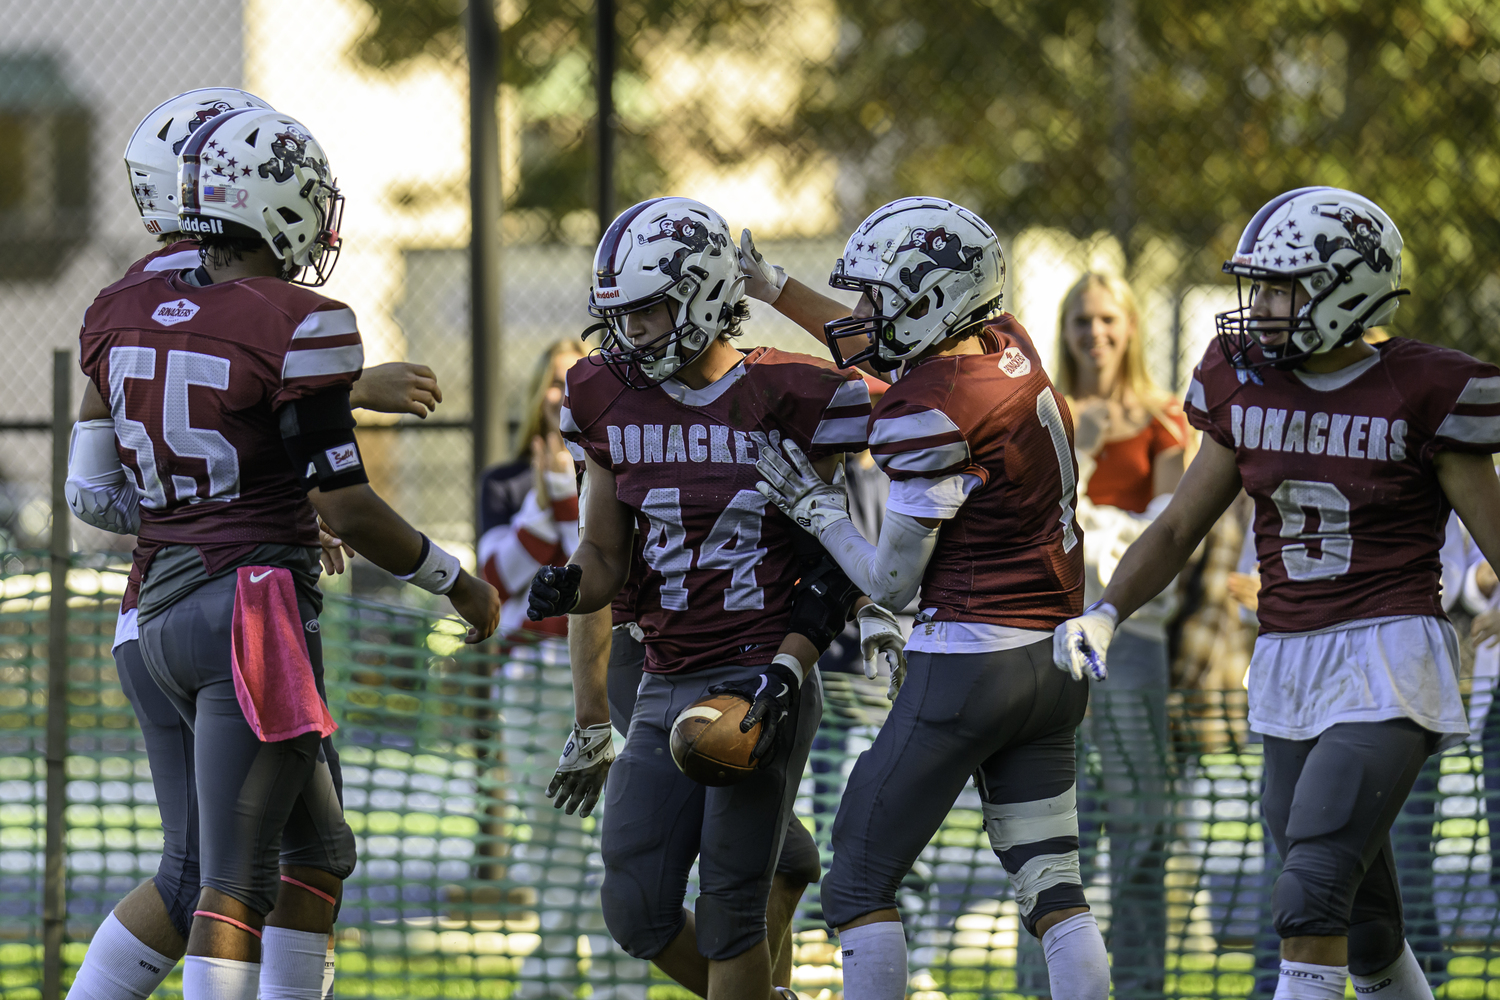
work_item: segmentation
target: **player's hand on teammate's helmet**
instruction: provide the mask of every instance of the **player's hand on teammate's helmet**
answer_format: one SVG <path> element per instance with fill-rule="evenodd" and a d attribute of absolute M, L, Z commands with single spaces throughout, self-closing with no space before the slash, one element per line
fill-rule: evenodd
<path fill-rule="evenodd" d="M 893 701 L 904 679 L 906 668 L 906 660 L 904 652 L 905 639 L 895 615 L 886 609 L 872 602 L 859 609 L 856 615 L 860 631 L 861 650 L 866 678 L 873 680 L 877 675 L 877 660 L 882 653 L 886 655 L 891 677 L 888 698 Z"/>
<path fill-rule="evenodd" d="M 350 406 L 388 413 L 410 413 L 424 419 L 442 400 L 442 393 L 434 373 L 428 366 L 403 362 L 393 362 L 364 369 L 360 377 L 350 389 Z"/>
<path fill-rule="evenodd" d="M 1089 677 L 1102 682 L 1107 676 L 1106 655 L 1118 621 L 1117 613 L 1112 605 L 1098 602 L 1085 611 L 1082 616 L 1068 620 L 1055 628 L 1053 649 L 1055 666 L 1079 680 Z"/>
<path fill-rule="evenodd" d="M 762 448 L 756 464 L 758 471 L 765 479 L 756 483 L 757 490 L 806 530 L 819 537 L 835 521 L 848 518 L 848 499 L 844 484 L 843 469 L 840 465 L 832 483 L 825 482 L 796 443 L 790 440 L 784 440 L 785 459 L 771 447 Z"/>
<path fill-rule="evenodd" d="M 578 605 L 582 568 L 576 565 L 571 564 L 563 566 L 543 566 L 533 578 L 528 595 L 528 617 L 535 622 L 569 613 Z"/>
<path fill-rule="evenodd" d="M 709 695 L 732 694 L 750 700 L 751 706 L 740 723 L 741 732 L 748 732 L 758 723 L 763 723 L 760 736 L 751 754 L 751 760 L 758 761 L 773 749 L 782 724 L 796 700 L 801 682 L 797 674 L 787 665 L 774 661 L 757 676 L 738 681 L 723 683 L 710 687 Z M 778 654 L 778 659 L 790 654 Z"/>
<path fill-rule="evenodd" d="M 478 643 L 492 635 L 498 626 L 501 606 L 499 594 L 491 584 L 460 569 L 457 581 L 446 595 L 454 609 L 470 626 L 464 640 L 468 644 Z"/>
<path fill-rule="evenodd" d="M 603 791 L 609 770 L 615 758 L 610 723 L 581 727 L 575 720 L 571 734 L 560 757 L 557 769 L 546 790 L 546 796 L 553 801 L 555 808 L 563 809 L 569 815 L 589 816 Z"/>
<path fill-rule="evenodd" d="M 746 278 L 745 294 L 772 305 L 779 297 L 787 279 L 784 269 L 766 261 L 756 248 L 750 229 L 742 229 L 738 253 L 740 269 Z"/>

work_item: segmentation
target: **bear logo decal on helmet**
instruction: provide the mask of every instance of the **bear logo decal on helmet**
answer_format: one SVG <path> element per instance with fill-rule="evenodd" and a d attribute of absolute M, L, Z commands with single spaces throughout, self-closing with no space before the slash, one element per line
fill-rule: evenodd
<path fill-rule="evenodd" d="M 897 247 L 897 254 L 915 249 L 930 259 L 920 263 L 914 268 L 902 268 L 899 277 L 902 283 L 914 293 L 920 289 L 923 278 L 930 272 L 940 269 L 959 271 L 970 270 L 983 254 L 982 248 L 975 246 L 964 246 L 956 235 L 951 234 L 942 226 L 932 229 L 914 229 L 908 240 Z"/>
<path fill-rule="evenodd" d="M 1324 234 L 1319 234 L 1314 242 L 1321 261 L 1325 263 L 1340 249 L 1351 248 L 1358 252 L 1371 269 L 1377 271 L 1388 271 L 1393 265 L 1393 258 L 1380 244 L 1382 228 L 1377 220 L 1358 213 L 1348 206 L 1318 206 L 1318 214 L 1324 217 L 1338 219 L 1350 236 L 1331 239 Z"/>
<path fill-rule="evenodd" d="M 234 109 L 231 104 L 224 101 L 217 101 L 212 104 L 197 110 L 187 124 L 188 133 L 174 143 L 172 147 L 174 154 L 180 154 L 182 148 L 193 133 L 203 124 L 223 113 Z M 170 124 L 162 128 L 164 133 Z"/>
<path fill-rule="evenodd" d="M 663 240 L 670 240 L 685 244 L 670 257 L 661 257 L 658 262 L 658 270 L 676 280 L 682 280 L 682 264 L 689 257 L 712 247 L 721 250 L 728 244 L 727 238 L 694 219 L 684 217 L 677 219 L 663 219 L 659 224 L 658 232 L 650 235 L 641 234 L 636 238 L 639 244 L 644 245 Z"/>
<path fill-rule="evenodd" d="M 320 176 L 326 179 L 326 166 L 315 158 L 309 159 L 305 156 L 309 136 L 294 128 L 290 128 L 285 131 L 278 132 L 270 145 L 271 158 L 259 164 L 257 170 L 260 178 L 270 178 L 282 183 L 292 178 L 296 166 L 311 166 Z"/>

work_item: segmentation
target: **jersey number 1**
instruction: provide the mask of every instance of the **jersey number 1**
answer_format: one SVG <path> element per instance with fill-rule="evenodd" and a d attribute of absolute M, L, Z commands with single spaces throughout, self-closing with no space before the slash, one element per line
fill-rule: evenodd
<path fill-rule="evenodd" d="M 239 497 L 240 472 L 236 450 L 220 432 L 192 426 L 189 416 L 189 386 L 196 385 L 221 390 L 229 389 L 230 360 L 197 352 L 170 350 L 167 355 L 162 411 L 162 439 L 173 457 L 202 460 L 207 467 L 208 497 L 199 497 L 196 477 L 173 474 L 171 478 L 175 499 L 186 502 L 229 501 Z M 149 509 L 162 509 L 168 504 L 165 487 L 158 470 L 156 447 L 145 425 L 127 416 L 126 380 L 156 380 L 158 351 L 152 347 L 112 347 L 109 362 L 110 403 L 119 446 L 134 451 L 141 478 L 141 504 Z"/>
<path fill-rule="evenodd" d="M 1063 528 L 1063 550 L 1068 553 L 1078 542 L 1074 527 L 1076 496 L 1076 482 L 1072 452 L 1061 412 L 1051 389 L 1046 387 L 1036 397 L 1037 413 L 1040 421 L 1051 437 L 1058 463 L 1061 482 L 1061 495 L 1058 502 L 1062 512 L 1059 519 Z"/>

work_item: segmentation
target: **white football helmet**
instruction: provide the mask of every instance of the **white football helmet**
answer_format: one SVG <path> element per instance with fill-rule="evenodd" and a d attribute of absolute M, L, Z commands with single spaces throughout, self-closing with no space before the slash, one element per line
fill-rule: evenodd
<path fill-rule="evenodd" d="M 146 115 L 130 137 L 124 155 L 131 190 L 146 229 L 155 236 L 179 231 L 177 159 L 190 135 L 206 122 L 225 112 L 250 108 L 270 110 L 270 105 L 254 95 L 234 88 L 216 87 L 191 90 L 168 100 Z"/>
<path fill-rule="evenodd" d="M 292 118 L 271 110 L 242 110 L 219 115 L 195 131 L 183 148 L 179 166 L 180 205 L 179 226 L 185 234 L 207 237 L 215 235 L 257 237 L 268 243 L 283 265 L 283 277 L 314 287 L 324 284 L 333 269 L 340 246 L 338 230 L 344 206 L 322 147 L 304 126 Z M 312 268 L 315 278 L 303 281 L 298 277 L 304 268 Z"/>
<path fill-rule="evenodd" d="M 592 357 L 605 364 L 627 385 L 641 390 L 662 382 L 699 356 L 730 324 L 745 283 L 727 222 L 716 211 L 697 201 L 679 196 L 647 200 L 626 210 L 610 225 L 596 251 L 589 312 L 604 322 L 591 329 L 606 328 L 604 344 Z M 636 345 L 625 334 L 625 315 L 666 302 L 671 310 L 673 328 L 649 343 Z"/>
<path fill-rule="evenodd" d="M 1006 266 L 999 240 L 990 227 L 973 212 L 946 200 L 930 197 L 911 197 L 895 200 L 872 213 L 853 233 L 829 280 L 833 287 L 866 293 L 875 310 L 869 318 L 848 317 L 825 324 L 825 336 L 837 364 L 847 368 L 866 361 L 878 371 L 891 371 L 922 352 L 967 327 L 993 317 L 1000 312 Z M 869 347 L 845 359 L 838 340 L 861 334 L 869 338 Z"/>
<path fill-rule="evenodd" d="M 1375 203 L 1356 193 L 1332 187 L 1307 187 L 1280 194 L 1260 209 L 1243 232 L 1232 259 L 1223 265 L 1224 272 L 1235 275 L 1240 288 L 1239 307 L 1216 315 L 1219 342 L 1230 364 L 1243 369 L 1265 366 L 1293 367 L 1308 357 L 1354 341 L 1368 329 L 1389 323 L 1407 289 L 1400 289 L 1402 238 L 1391 218 Z M 1295 316 L 1251 318 L 1251 310 L 1261 282 L 1300 282 L 1310 299 Z M 1249 352 L 1263 333 L 1288 330 L 1288 339 L 1281 347 L 1261 347 L 1262 359 L 1254 360 Z"/>

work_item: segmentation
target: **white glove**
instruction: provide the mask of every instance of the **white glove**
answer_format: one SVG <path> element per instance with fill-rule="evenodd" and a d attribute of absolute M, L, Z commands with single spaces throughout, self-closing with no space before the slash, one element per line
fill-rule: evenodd
<path fill-rule="evenodd" d="M 547 788 L 546 796 L 554 801 L 555 808 L 564 809 L 570 816 L 576 811 L 585 818 L 590 815 L 603 790 L 609 769 L 615 758 L 610 724 L 606 723 L 581 728 L 575 720 L 572 732 L 560 758 L 557 770 Z"/>
<path fill-rule="evenodd" d="M 893 702 L 904 678 L 907 663 L 904 653 L 905 641 L 898 622 L 893 613 L 873 602 L 861 608 L 856 615 L 860 630 L 861 648 L 865 677 L 872 680 L 877 676 L 877 662 L 881 652 L 886 655 L 891 677 L 888 698 Z"/>
<path fill-rule="evenodd" d="M 849 519 L 847 494 L 845 490 L 842 465 L 838 470 L 832 483 L 825 483 L 797 444 L 789 439 L 783 441 L 786 459 L 769 447 L 762 449 L 755 467 L 765 479 L 756 484 L 756 489 L 802 527 L 819 537 L 835 522 Z"/>
<path fill-rule="evenodd" d="M 784 268 L 769 264 L 755 248 L 751 231 L 747 228 L 742 230 L 738 254 L 740 268 L 746 279 L 744 294 L 772 305 L 778 299 L 787 279 Z"/>
<path fill-rule="evenodd" d="M 1056 627 L 1054 634 L 1054 663 L 1057 668 L 1068 673 L 1076 680 L 1082 680 L 1087 675 L 1097 681 L 1104 681 L 1107 677 L 1106 655 L 1118 621 L 1118 611 L 1110 604 L 1098 602 L 1085 611 L 1082 616 L 1068 620 Z"/>

